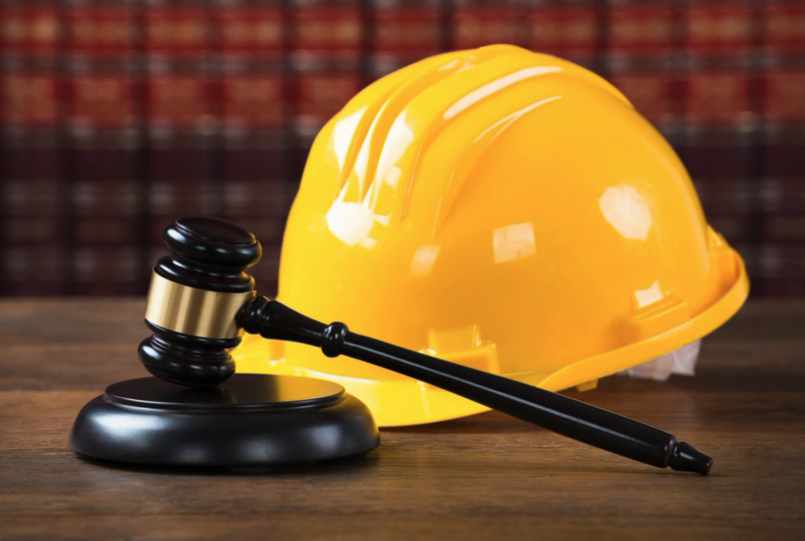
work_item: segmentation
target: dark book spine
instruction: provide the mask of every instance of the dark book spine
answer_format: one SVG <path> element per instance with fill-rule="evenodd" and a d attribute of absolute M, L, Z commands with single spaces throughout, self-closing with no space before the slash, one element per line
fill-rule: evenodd
<path fill-rule="evenodd" d="M 758 158 L 757 147 L 759 128 L 757 93 L 757 3 L 749 1 L 726 2 L 716 1 L 702 1 L 685 3 L 681 16 L 684 45 L 682 111 L 685 121 L 685 138 L 682 156 L 695 183 L 709 222 L 720 233 L 744 256 L 751 275 L 757 266 L 757 246 L 759 241 L 758 188 Z"/>
<path fill-rule="evenodd" d="M 756 144 L 757 134 L 755 125 L 737 126 L 725 120 L 717 121 L 708 114 L 698 114 L 699 106 L 689 101 L 710 99 L 703 96 L 709 92 L 701 88 L 716 84 L 733 87 L 733 97 L 737 102 L 730 106 L 723 104 L 723 108 L 733 107 L 742 109 L 743 95 L 748 90 L 740 88 L 747 84 L 739 74 L 736 81 L 727 73 L 716 74 L 699 72 L 687 79 L 689 108 L 684 133 L 684 141 L 680 154 L 693 180 L 709 223 L 717 231 L 723 234 L 728 240 L 747 260 L 747 264 L 753 265 L 758 241 L 758 218 L 757 214 L 758 188 L 755 173 L 757 159 Z"/>
<path fill-rule="evenodd" d="M 600 72 L 625 94 L 639 112 L 665 135 L 674 146 L 678 146 L 680 137 L 678 48 L 679 36 L 677 9 L 674 2 L 665 0 L 649 1 L 608 1 L 599 13 L 600 18 L 608 22 L 603 28 L 604 32 L 599 41 L 605 52 L 599 64 Z"/>
<path fill-rule="evenodd" d="M 370 54 L 367 64 L 369 78 L 373 80 L 413 62 L 442 51 L 444 42 L 442 25 L 446 14 L 446 3 L 438 0 L 378 0 L 371 3 L 366 27 L 368 32 L 367 47 Z"/>
<path fill-rule="evenodd" d="M 0 107 L 0 138 L 0 225 L 3 243 L 0 261 L 0 294 L 13 296 L 46 295 L 60 295 L 65 293 L 68 274 L 66 240 L 68 209 L 68 192 L 63 169 L 64 156 L 62 122 L 63 79 L 59 69 L 59 48 L 62 38 L 62 22 L 59 4 L 54 1 L 5 1 L 0 7 L 0 38 L 2 42 L 0 53 Z"/>
<path fill-rule="evenodd" d="M 763 7 L 762 28 L 762 55 L 761 108 L 763 123 L 761 154 L 762 243 L 755 283 L 757 291 L 766 296 L 784 297 L 805 296 L 805 3 L 787 0 L 766 2 Z"/>
<path fill-rule="evenodd" d="M 144 5 L 141 23 L 144 39 L 146 135 L 145 173 L 148 180 L 146 205 L 149 229 L 145 234 L 149 261 L 155 261 L 167 252 L 162 240 L 163 229 L 175 219 L 183 215 L 202 215 L 217 214 L 221 210 L 216 149 L 219 138 L 219 125 L 214 96 L 214 80 L 211 58 L 213 52 L 210 13 L 207 4 L 188 0 L 152 0 Z"/>
<path fill-rule="evenodd" d="M 142 152 L 141 113 L 139 107 L 141 84 L 137 48 L 137 23 L 133 3 L 125 0 L 74 0 L 65 4 L 66 52 L 64 60 L 67 87 L 65 121 L 68 152 L 67 171 L 71 186 L 71 222 L 69 231 L 72 251 L 71 293 L 79 295 L 127 295 L 144 294 L 142 269 L 145 256 L 140 249 L 140 235 L 143 221 L 142 202 L 143 195 L 138 165 Z"/>
<path fill-rule="evenodd" d="M 524 26 L 522 34 L 522 45 L 534 51 L 556 55 L 589 68 L 594 66 L 596 58 L 596 49 L 599 42 L 599 33 L 597 5 L 595 0 L 575 0 L 569 1 L 547 0 L 533 0 L 525 3 L 525 10 L 520 20 Z"/>
<path fill-rule="evenodd" d="M 222 193 L 220 215 L 255 233 L 263 247 L 262 263 L 254 268 L 254 274 L 262 294 L 274 295 L 276 291 L 279 253 L 285 222 L 299 179 L 289 177 L 287 158 L 289 147 L 285 131 L 288 124 L 288 100 L 286 55 L 288 47 L 285 7 L 279 1 L 241 0 L 213 2 L 211 14 L 214 28 L 216 93 L 221 129 L 219 156 L 220 187 Z"/>
<path fill-rule="evenodd" d="M 291 65 L 295 75 L 293 82 L 295 109 L 294 130 L 304 142 L 311 142 L 318 130 L 362 87 L 364 80 L 361 72 L 364 37 L 363 13 L 360 2 L 356 0 L 330 0 L 310 1 L 298 0 L 291 3 L 290 19 L 293 27 Z"/>
<path fill-rule="evenodd" d="M 360 0 L 293 0 L 290 4 L 289 22 L 292 29 L 290 41 L 291 51 L 290 55 L 292 75 L 290 83 L 293 119 L 291 126 L 294 140 L 289 173 L 292 178 L 300 179 L 310 146 L 319 129 L 362 88 L 366 81 L 362 70 L 365 39 L 364 13 Z"/>
<path fill-rule="evenodd" d="M 451 41 L 453 49 L 466 49 L 495 44 L 512 44 L 519 45 L 523 42 L 521 19 L 521 2 L 514 0 L 453 0 L 452 7 Z"/>

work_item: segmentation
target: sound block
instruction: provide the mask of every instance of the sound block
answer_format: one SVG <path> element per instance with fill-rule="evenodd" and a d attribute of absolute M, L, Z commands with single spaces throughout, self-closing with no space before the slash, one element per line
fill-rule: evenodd
<path fill-rule="evenodd" d="M 70 437 L 70 445 L 78 456 L 122 463 L 154 466 L 247 469 L 294 463 L 335 459 L 368 452 L 379 445 L 379 432 L 368 408 L 336 383 L 311 378 L 238 373 L 215 389 L 197 389 L 175 385 L 153 377 L 126 380 L 109 386 L 104 393 L 88 402 L 77 415 Z"/>

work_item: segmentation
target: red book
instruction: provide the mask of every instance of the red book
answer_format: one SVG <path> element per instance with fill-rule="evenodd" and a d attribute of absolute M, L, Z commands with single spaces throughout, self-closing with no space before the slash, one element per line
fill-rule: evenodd
<path fill-rule="evenodd" d="M 697 185 L 709 223 L 727 238 L 746 257 L 750 272 L 756 273 L 761 264 L 759 245 L 762 240 L 762 216 L 760 212 L 758 175 L 760 155 L 757 145 L 759 133 L 758 88 L 758 73 L 752 60 L 757 48 L 757 3 L 741 0 L 733 2 L 707 0 L 690 2 L 683 6 L 681 13 L 682 35 L 685 58 L 682 81 L 682 113 L 687 123 L 687 138 L 683 152 L 685 162 Z"/>
<path fill-rule="evenodd" d="M 749 0 L 711 1 L 699 1 L 688 2 L 683 12 L 683 28 L 685 44 L 690 55 L 726 55 L 734 57 L 747 54 L 756 42 L 756 15 L 754 7 L 756 3 Z"/>
<path fill-rule="evenodd" d="M 257 185 L 262 182 L 279 181 L 286 177 L 286 150 L 284 130 L 287 120 L 287 103 L 284 73 L 272 62 L 245 62 L 239 63 L 224 63 L 220 65 L 218 101 L 220 120 L 222 126 L 221 177 L 223 182 L 224 204 L 228 204 L 228 193 L 232 184 L 245 183 Z"/>
<path fill-rule="evenodd" d="M 593 67 L 600 32 L 596 2 L 592 0 L 578 0 L 567 2 L 562 2 L 555 0 L 534 0 L 527 3 L 524 18 L 525 29 L 523 41 L 524 46 L 538 52 L 553 54 L 588 67 Z"/>
<path fill-rule="evenodd" d="M 338 57 L 355 58 L 359 56 L 365 38 L 360 0 L 294 0 L 291 7 L 292 11 L 291 16 L 294 23 L 294 55 L 299 62 L 310 56 L 324 55 L 330 57 Z"/>
<path fill-rule="evenodd" d="M 684 114 L 689 122 L 693 124 L 741 126 L 755 122 L 757 114 L 753 92 L 753 72 L 745 61 L 728 58 L 723 60 L 719 59 L 709 63 L 693 62 L 683 75 L 683 92 Z"/>
<path fill-rule="evenodd" d="M 356 66 L 338 64 L 322 60 L 322 62 L 296 73 L 296 124 L 299 132 L 305 137 L 311 140 L 321 126 L 343 107 L 363 86 L 363 79 Z"/>
<path fill-rule="evenodd" d="M 679 29 L 676 3 L 666 0 L 642 1 L 623 0 L 606 2 L 603 10 L 595 11 L 599 21 L 603 18 L 608 23 L 601 27 L 601 41 L 605 47 L 603 69 L 608 79 L 625 94 L 639 112 L 669 137 L 678 138 L 681 108 L 680 75 L 675 53 L 679 42 Z"/>
<path fill-rule="evenodd" d="M 240 225 L 255 233 L 263 246 L 263 256 L 259 265 L 252 270 L 260 291 L 272 295 L 276 292 L 278 252 L 285 221 L 298 180 L 288 182 L 288 146 L 285 130 L 289 121 L 288 84 L 284 56 L 288 49 L 289 32 L 284 22 L 285 12 L 280 2 L 239 0 L 235 2 L 217 2 L 212 5 L 212 19 L 217 32 L 215 55 L 216 103 L 221 127 L 219 177 L 221 204 L 219 215 Z"/>
<path fill-rule="evenodd" d="M 67 41 L 64 63 L 67 72 L 65 117 L 67 142 L 69 150 L 68 170 L 71 186 L 71 233 L 73 256 L 73 293 L 83 295 L 113 292 L 120 294 L 144 294 L 147 276 L 143 272 L 144 262 L 140 250 L 143 215 L 140 161 L 143 157 L 140 102 L 141 80 L 136 65 L 137 23 L 133 9 L 128 3 L 94 0 L 67 4 L 64 11 Z M 107 272 L 110 265 L 117 265 L 116 272 Z M 111 257 L 120 260 L 115 263 L 103 261 Z"/>
<path fill-rule="evenodd" d="M 728 125 L 745 128 L 756 122 L 757 113 L 755 89 L 756 77 L 749 56 L 756 39 L 753 3 L 744 0 L 728 2 L 723 1 L 695 1 L 687 4 L 682 13 L 685 54 L 688 60 L 683 79 L 684 114 L 689 122 L 696 125 Z"/>
<path fill-rule="evenodd" d="M 805 50 L 805 4 L 800 0 L 766 0 L 762 5 L 762 40 L 765 48 L 770 51 L 785 52 L 802 55 Z"/>
<path fill-rule="evenodd" d="M 289 112 L 286 70 L 282 58 L 287 49 L 288 33 L 283 22 L 284 12 L 279 2 L 241 0 L 237 2 L 225 1 L 213 3 L 211 16 L 216 33 L 213 71 L 215 80 L 214 98 L 221 128 L 222 149 L 221 178 L 223 183 L 224 213 L 229 214 L 246 211 L 241 208 L 234 210 L 230 208 L 229 198 L 230 186 L 237 190 L 242 183 L 252 184 L 283 179 L 285 175 L 284 160 L 285 155 L 283 131 L 288 121 Z"/>
<path fill-rule="evenodd" d="M 494 44 L 518 44 L 522 43 L 519 3 L 513 0 L 457 0 L 453 5 L 452 23 L 453 29 L 452 49 L 469 49 Z"/>
<path fill-rule="evenodd" d="M 0 39 L 2 43 L 3 53 L 7 55 L 19 54 L 29 57 L 52 58 L 58 53 L 63 32 L 63 26 L 60 17 L 60 8 L 61 2 L 57 0 L 6 0 L 0 4 Z"/>
<path fill-rule="evenodd" d="M 291 128 L 293 133 L 293 148 L 289 154 L 288 178 L 300 179 L 310 146 L 320 128 L 348 102 L 364 85 L 366 81 L 361 70 L 366 34 L 361 2 L 357 0 L 295 0 L 291 2 L 289 17 L 292 24 L 291 55 L 292 72 L 289 89 L 289 101 L 293 103 Z"/>
<path fill-rule="evenodd" d="M 356 1 L 318 1 L 302 0 L 292 3 L 291 21 L 293 21 L 292 62 L 295 69 L 293 98 L 295 102 L 295 129 L 308 144 L 319 128 L 341 108 L 363 85 L 363 78 L 360 67 L 365 36 L 360 2 Z"/>
<path fill-rule="evenodd" d="M 372 52 L 371 64 L 372 78 L 377 78 L 401 67 L 436 53 L 443 49 L 444 39 L 442 32 L 442 25 L 444 18 L 444 8 L 439 0 L 380 0 L 372 3 L 371 18 L 371 40 L 370 45 Z"/>
<path fill-rule="evenodd" d="M 282 2 L 275 0 L 212 0 L 210 6 L 214 41 L 221 55 L 225 57 L 232 55 L 236 57 L 247 56 L 261 58 L 271 57 L 279 58 L 286 52 L 287 32 L 284 18 L 285 14 Z"/>
<path fill-rule="evenodd" d="M 210 14 L 206 6 L 191 1 L 165 0 L 150 3 L 144 8 L 142 20 L 146 69 L 145 76 L 144 107 L 146 112 L 147 152 L 145 162 L 145 174 L 147 178 L 147 221 L 150 230 L 147 235 L 147 244 L 164 253 L 162 233 L 166 225 L 182 215 L 213 214 L 220 211 L 220 195 L 216 181 L 217 163 L 215 153 L 219 126 L 214 98 L 215 82 L 209 58 L 213 50 Z"/>
<path fill-rule="evenodd" d="M 694 2 L 687 5 L 682 14 L 685 60 L 681 76 L 681 114 L 686 123 L 686 139 L 681 154 L 691 176 L 697 183 L 708 219 L 731 243 L 752 245 L 758 242 L 757 183 L 758 156 L 757 147 L 757 76 L 748 55 L 753 38 L 749 5 L 741 2 L 728 5 L 723 2 Z"/>
<path fill-rule="evenodd" d="M 660 129 L 666 131 L 674 128 L 679 120 L 679 107 L 678 74 L 670 68 L 667 62 L 661 62 L 653 65 L 647 62 L 639 62 L 632 64 L 624 62 L 609 67 L 608 79 L 614 85 L 628 98 L 638 112 Z"/>
<path fill-rule="evenodd" d="M 769 123 L 777 123 L 789 125 L 798 124 L 805 124 L 805 60 L 801 57 L 793 62 L 786 64 L 782 62 L 774 62 L 765 69 L 763 74 L 762 87 L 763 96 L 761 102 L 762 113 L 765 121 Z M 805 55 L 805 47 L 802 54 Z"/>
<path fill-rule="evenodd" d="M 606 15 L 608 22 L 607 32 L 605 38 L 610 55 L 629 55 L 635 57 L 656 57 L 670 54 L 677 43 L 678 30 L 676 25 L 675 2 L 670 0 L 660 0 L 636 1 L 624 0 L 608 2 Z"/>

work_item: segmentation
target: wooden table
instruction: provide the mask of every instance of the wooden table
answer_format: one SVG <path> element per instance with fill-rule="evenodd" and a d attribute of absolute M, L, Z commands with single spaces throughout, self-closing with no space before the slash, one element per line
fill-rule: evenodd
<path fill-rule="evenodd" d="M 282 468 L 272 473 L 250 476 L 152 470 L 134 471 L 77 460 L 66 443 L 77 410 L 112 381 L 144 374 L 135 356 L 136 345 L 146 334 L 141 319 L 144 303 L 141 299 L 0 301 L 0 339 L 4 347 L 0 362 L 0 537 L 135 538 L 151 539 L 348 537 L 419 539 L 575 537 L 604 538 L 805 538 L 805 303 L 750 303 L 734 320 L 705 341 L 696 378 L 674 377 L 666 384 L 615 377 L 602 381 L 597 391 L 575 396 L 668 430 L 715 457 L 713 473 L 708 477 L 655 469 L 594 449 L 495 412 L 440 424 L 382 431 L 382 447 L 365 456 L 333 463 Z"/>

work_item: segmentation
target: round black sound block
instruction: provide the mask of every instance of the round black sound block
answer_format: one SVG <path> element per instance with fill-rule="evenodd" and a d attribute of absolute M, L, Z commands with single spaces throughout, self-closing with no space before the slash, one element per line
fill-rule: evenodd
<path fill-rule="evenodd" d="M 379 432 L 368 408 L 336 383 L 310 378 L 256 374 L 237 374 L 214 389 L 196 389 L 176 385 L 151 377 L 123 381 L 109 386 L 104 393 L 86 404 L 76 418 L 70 437 L 70 445 L 79 456 L 124 463 L 157 466 L 184 467 L 257 468 L 282 464 L 336 459 L 367 452 L 379 446 Z"/>

